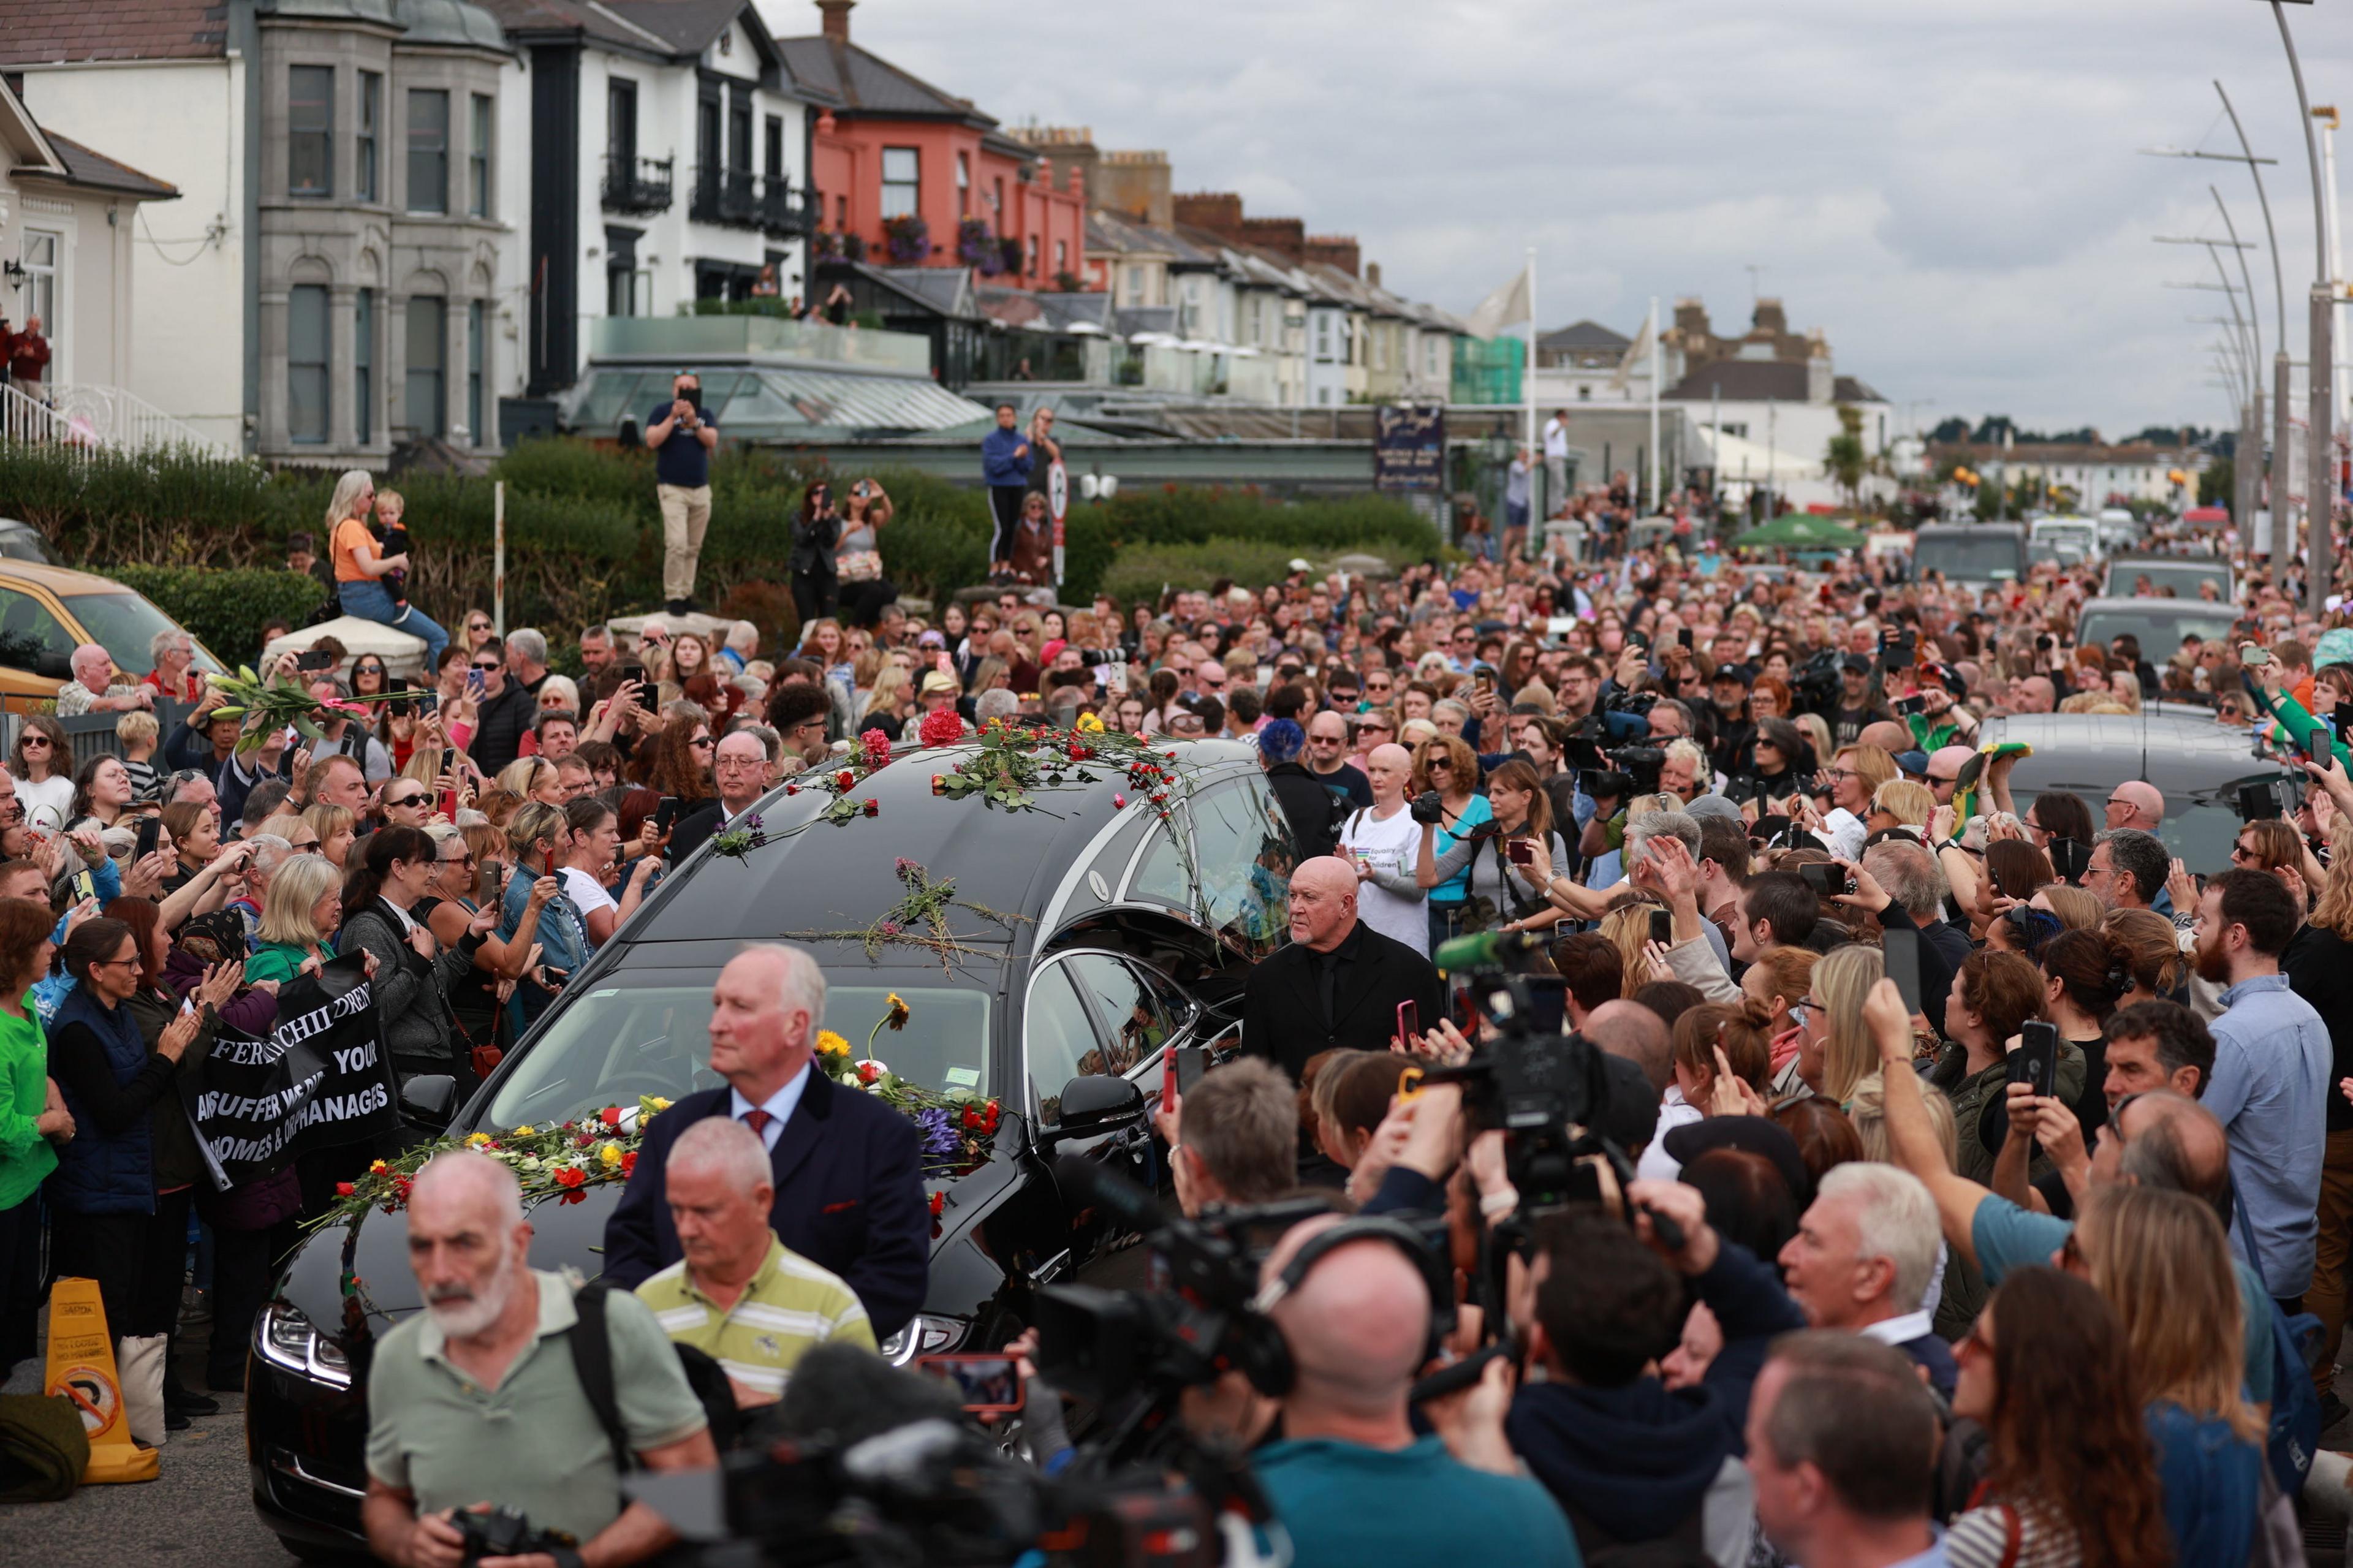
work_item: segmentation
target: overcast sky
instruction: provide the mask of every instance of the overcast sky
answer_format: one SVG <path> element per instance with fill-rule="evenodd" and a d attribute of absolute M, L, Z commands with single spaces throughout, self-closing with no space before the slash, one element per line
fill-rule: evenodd
<path fill-rule="evenodd" d="M 1390 289 L 1465 313 L 1538 246 L 1538 315 L 1548 329 L 1588 316 L 1631 334 L 1650 298 L 1703 297 L 1720 332 L 1746 326 L 1753 263 L 1798 330 L 1824 329 L 1839 364 L 1923 419 L 2006 410 L 2030 427 L 2095 424 L 2112 437 L 2153 422 L 2221 423 L 2230 416 L 2210 363 L 2217 330 L 2184 319 L 2229 314 L 2224 295 L 2160 286 L 2214 276 L 2204 251 L 2149 244 L 2155 234 L 2221 236 L 2208 182 L 2227 198 L 2242 238 L 2261 239 L 2262 222 L 2244 166 L 2138 156 L 2158 144 L 2236 150 L 2211 81 L 2228 88 L 2265 169 L 2287 285 L 2291 353 L 2302 359 L 2313 259 L 2311 185 L 2292 85 L 2268 5 L 2245 0 L 1213 0 L 1105 5 L 1098 0 L 866 0 L 851 16 L 854 40 L 1005 121 L 1092 125 L 1099 146 L 1166 149 L 1178 190 L 1239 190 L 1252 215 L 1303 216 L 1311 232 L 1356 233 Z M 2353 5 L 2287 5 L 2314 102 L 2353 104 Z M 760 0 L 779 33 L 815 32 L 816 10 L 799 0 Z M 2266 363 L 2276 338 L 2269 258 L 2252 253 Z"/>

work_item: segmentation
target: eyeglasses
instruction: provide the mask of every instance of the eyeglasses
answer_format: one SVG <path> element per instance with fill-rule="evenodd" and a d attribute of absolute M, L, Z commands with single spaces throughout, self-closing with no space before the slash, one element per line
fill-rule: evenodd
<path fill-rule="evenodd" d="M 470 852 L 452 857 L 447 856 L 439 857 L 437 863 L 443 865 L 470 865 L 473 863 L 473 856 Z"/>
<path fill-rule="evenodd" d="M 290 847 L 294 852 L 300 853 L 317 852 L 321 847 L 321 840 L 315 837 L 292 843 Z"/>
<path fill-rule="evenodd" d="M 492 630 L 491 624 L 486 621 L 470 622 L 467 626 L 467 630 L 487 632 Z"/>
<path fill-rule="evenodd" d="M 2252 860 L 2257 858 L 2258 853 L 2253 847 L 2242 843 L 2234 843 L 2229 856 L 2234 862 L 2242 859 Z"/>
<path fill-rule="evenodd" d="M 421 791 L 395 799 L 387 797 L 384 803 L 387 808 L 403 807 L 417 805 L 427 799 L 427 794 Z"/>
<path fill-rule="evenodd" d="M 714 742 L 712 737 L 706 735 L 694 738 L 689 743 L 693 749 L 701 749 L 712 747 Z"/>
<path fill-rule="evenodd" d="M 121 965 L 137 967 L 140 962 L 136 956 L 128 958 L 115 958 L 93 961 L 92 967 L 99 968 Z"/>
<path fill-rule="evenodd" d="M 30 749 L 37 746 L 45 748 L 52 745 L 49 738 L 37 732 L 25 735 L 19 742 L 24 749 Z"/>
<path fill-rule="evenodd" d="M 496 671 L 503 668 L 502 663 L 495 660 L 490 661 L 479 661 L 471 663 L 470 668 L 474 670 L 484 671 Z"/>

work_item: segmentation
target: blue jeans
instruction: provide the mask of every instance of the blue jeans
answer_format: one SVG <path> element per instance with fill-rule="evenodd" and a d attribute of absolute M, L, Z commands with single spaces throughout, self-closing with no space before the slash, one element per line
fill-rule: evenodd
<path fill-rule="evenodd" d="M 412 605 L 396 605 L 379 581 L 342 582 L 338 586 L 338 597 L 343 613 L 384 624 L 426 641 L 424 678 L 429 684 L 441 653 L 450 640 L 445 629 Z"/>

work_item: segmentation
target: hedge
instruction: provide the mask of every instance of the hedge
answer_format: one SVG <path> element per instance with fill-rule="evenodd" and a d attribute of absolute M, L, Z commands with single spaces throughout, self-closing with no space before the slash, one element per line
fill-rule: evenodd
<path fill-rule="evenodd" d="M 335 476 L 174 454 L 72 453 L 55 447 L 0 443 L 0 513 L 34 523 L 69 557 L 121 574 L 121 566 L 275 568 L 290 532 L 310 532 L 322 550 Z M 507 483 L 508 623 L 566 628 L 658 602 L 662 543 L 650 455 L 566 437 L 525 441 L 499 459 L 493 477 Z M 1168 486 L 1074 505 L 1066 523 L 1065 598 L 1080 601 L 1108 586 L 1120 597 L 1151 574 L 1113 567 L 1141 549 L 1248 542 L 1289 557 L 1366 550 L 1404 561 L 1437 553 L 1437 531 L 1408 505 L 1385 497 L 1279 503 L 1252 489 Z M 827 471 L 821 462 L 774 448 L 723 447 L 712 458 L 713 513 L 702 556 L 701 598 L 716 606 L 744 587 L 754 604 L 771 605 L 785 576 L 790 531 L 806 484 Z M 860 474 L 875 478 L 892 495 L 897 512 L 881 539 L 887 572 L 906 592 L 937 599 L 984 581 L 990 521 L 985 492 L 913 470 L 885 466 L 828 475 L 839 491 Z M 412 595 L 447 626 L 492 598 L 493 491 L 491 479 L 417 472 L 388 482 L 405 497 L 413 540 Z M 200 609 L 238 647 L 282 602 L 233 615 Z M 1212 554 L 1154 557 L 1198 574 Z M 1211 573 L 1250 578 L 1259 553 L 1231 555 L 1249 570 Z"/>
<path fill-rule="evenodd" d="M 232 668 L 253 660 L 262 645 L 261 627 L 276 616 L 299 626 L 323 597 L 319 583 L 309 575 L 278 569 L 227 569 L 121 564 L 107 568 L 107 575 L 143 595 Z"/>
<path fill-rule="evenodd" d="M 1254 591 L 1286 579 L 1289 561 L 1300 552 L 1293 545 L 1259 540 L 1224 538 L 1196 544 L 1153 545 L 1123 551 L 1103 578 L 1099 589 L 1124 605 L 1155 600 L 1164 589 L 1207 590 L 1222 578 Z M 1394 564 L 1418 558 L 1393 546 L 1356 544 L 1351 548 L 1357 552 L 1379 555 Z"/>

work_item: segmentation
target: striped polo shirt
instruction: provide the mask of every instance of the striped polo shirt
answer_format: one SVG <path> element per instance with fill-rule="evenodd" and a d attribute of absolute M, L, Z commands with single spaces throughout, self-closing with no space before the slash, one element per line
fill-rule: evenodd
<path fill-rule="evenodd" d="M 839 1341 L 872 1349 L 876 1343 L 867 1314 L 854 1291 L 839 1277 L 784 1247 L 771 1231 L 767 1255 L 732 1308 L 724 1309 L 695 1284 L 683 1259 L 658 1272 L 636 1288 L 635 1294 L 649 1307 L 670 1341 L 691 1345 L 712 1357 L 733 1381 L 772 1397 L 780 1396 L 800 1356 L 818 1344 Z"/>

